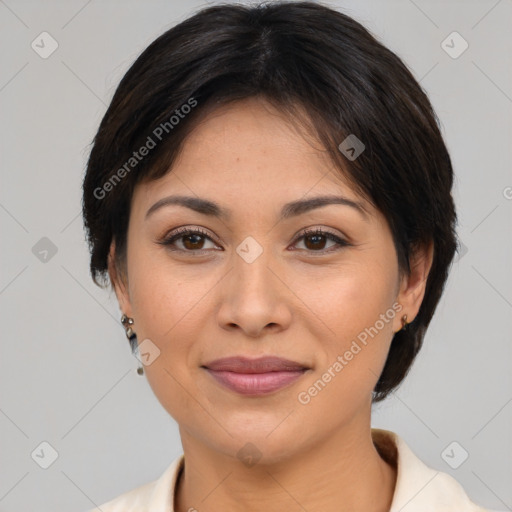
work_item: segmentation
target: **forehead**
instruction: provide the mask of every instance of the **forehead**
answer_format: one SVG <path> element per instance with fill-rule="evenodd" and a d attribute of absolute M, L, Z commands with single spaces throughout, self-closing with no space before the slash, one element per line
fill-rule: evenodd
<path fill-rule="evenodd" d="M 251 98 L 219 107 L 201 120 L 185 140 L 181 152 L 168 173 L 158 180 L 142 184 L 136 192 L 136 202 L 147 209 L 157 200 L 171 193 L 175 193 L 213 198 L 218 202 L 232 204 L 234 208 L 256 210 L 268 206 L 277 206 L 290 201 L 313 196 L 331 194 L 342 195 L 348 199 L 369 205 L 357 194 L 339 169 L 335 168 L 322 144 L 304 128 L 261 98 Z"/>

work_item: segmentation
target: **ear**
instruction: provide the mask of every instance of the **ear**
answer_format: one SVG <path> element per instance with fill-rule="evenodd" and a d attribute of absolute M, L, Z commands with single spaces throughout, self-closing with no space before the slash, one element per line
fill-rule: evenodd
<path fill-rule="evenodd" d="M 401 313 L 395 319 L 394 331 L 397 332 L 402 328 L 401 319 L 406 313 L 408 323 L 412 322 L 416 316 L 419 310 L 424 297 L 427 279 L 432 265 L 434 248 L 432 241 L 425 245 L 420 246 L 413 251 L 410 256 L 410 274 L 402 276 L 399 292 L 396 301 L 402 305 Z"/>
<path fill-rule="evenodd" d="M 127 276 L 119 272 L 114 262 L 115 249 L 115 242 L 112 241 L 109 252 L 108 261 L 108 269 L 109 277 L 115 292 L 121 311 L 128 316 L 132 318 L 132 308 L 129 295 L 128 288 Z"/>

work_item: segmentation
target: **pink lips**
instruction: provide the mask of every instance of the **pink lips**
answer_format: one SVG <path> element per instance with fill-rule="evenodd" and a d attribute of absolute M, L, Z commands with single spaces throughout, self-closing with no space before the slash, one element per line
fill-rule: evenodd
<path fill-rule="evenodd" d="M 256 359 L 251 359 L 243 357 L 231 357 L 215 360 L 203 366 L 219 383 L 236 392 L 247 395 L 259 395 L 273 392 L 290 384 L 302 376 L 308 368 L 300 363 L 277 357 L 271 357 L 267 356 Z"/>

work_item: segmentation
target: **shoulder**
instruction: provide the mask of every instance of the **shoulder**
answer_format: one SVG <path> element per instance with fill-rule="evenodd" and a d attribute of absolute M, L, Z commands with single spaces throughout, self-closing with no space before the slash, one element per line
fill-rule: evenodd
<path fill-rule="evenodd" d="M 492 512 L 471 501 L 464 489 L 453 477 L 446 473 L 429 467 L 422 462 L 399 435 L 390 431 L 378 429 L 372 429 L 372 438 L 377 449 L 386 460 L 392 460 L 397 467 L 397 480 L 390 512 L 430 512 L 434 510 L 438 512 Z"/>
<path fill-rule="evenodd" d="M 172 462 L 158 479 L 140 486 L 122 494 L 113 499 L 87 511 L 88 512 L 167 512 L 173 510 L 174 495 L 175 485 L 180 472 L 183 466 L 184 458 L 182 454 Z"/>
<path fill-rule="evenodd" d="M 138 487 L 120 495 L 113 499 L 93 509 L 88 510 L 87 512 L 128 512 L 145 510 L 155 487 L 156 481 L 154 481 Z"/>

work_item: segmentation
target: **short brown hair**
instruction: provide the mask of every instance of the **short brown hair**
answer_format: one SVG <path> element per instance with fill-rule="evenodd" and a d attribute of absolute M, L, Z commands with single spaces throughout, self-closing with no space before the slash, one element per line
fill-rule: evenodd
<path fill-rule="evenodd" d="M 83 184 L 83 217 L 91 254 L 90 271 L 95 283 L 103 287 L 108 281 L 108 254 L 112 240 L 116 245 L 115 263 L 122 273 L 126 262 L 126 238 L 132 195 L 137 184 L 159 178 L 168 172 L 186 137 L 200 119 L 222 104 L 259 95 L 289 115 L 302 118 L 321 142 L 341 174 L 386 217 L 392 232 L 401 272 L 409 272 L 409 257 L 414 249 L 433 242 L 434 253 L 423 302 L 416 318 L 406 329 L 395 333 L 383 371 L 374 390 L 373 401 L 380 401 L 403 380 L 422 344 L 425 333 L 441 296 L 457 245 L 455 230 L 456 214 L 451 191 L 453 176 L 451 161 L 438 126 L 438 119 L 425 93 L 401 59 L 375 39 L 363 26 L 350 17 L 317 2 L 274 2 L 255 6 L 222 5 L 205 8 L 164 33 L 148 46 L 124 75 L 104 116 L 93 143 Z M 365 144 L 365 151 L 354 161 L 341 152 L 338 146 L 348 135 L 354 135 Z M 158 143 L 143 159 L 131 161 L 134 151 L 156 138 L 155 131 L 159 134 Z"/>

